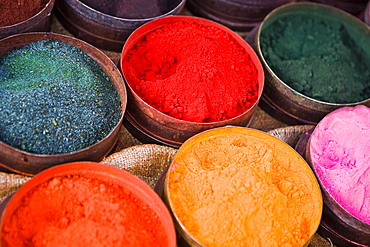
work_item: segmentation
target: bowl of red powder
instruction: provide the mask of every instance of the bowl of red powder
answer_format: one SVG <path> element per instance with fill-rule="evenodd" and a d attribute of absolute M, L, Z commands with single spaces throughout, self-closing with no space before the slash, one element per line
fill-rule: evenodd
<path fill-rule="evenodd" d="M 186 1 L 184 0 L 153 0 L 149 1 L 143 0 L 110 0 L 109 2 L 98 0 L 60 0 L 56 2 L 56 15 L 65 28 L 76 37 L 86 41 L 101 49 L 120 52 L 127 38 L 135 29 L 149 21 L 165 16 L 178 14 L 182 11 Z"/>
<path fill-rule="evenodd" d="M 126 117 L 128 127 L 150 140 L 177 147 L 187 139 L 197 133 L 215 127 L 229 125 L 247 126 L 250 122 L 254 112 L 257 107 L 264 85 L 264 73 L 258 57 L 251 47 L 236 33 L 221 24 L 202 18 L 187 16 L 171 16 L 154 20 L 140 27 L 132 33 L 123 47 L 120 65 L 128 88 L 128 96 L 129 102 Z"/>
<path fill-rule="evenodd" d="M 102 52 L 85 42 L 78 39 L 59 34 L 34 32 L 15 35 L 2 39 L 0 45 L 0 161 L 8 171 L 29 175 L 35 174 L 54 165 L 76 161 L 86 160 L 98 162 L 111 151 L 119 137 L 127 100 L 126 88 L 121 73 L 115 64 Z"/>
<path fill-rule="evenodd" d="M 327 114 L 336 109 L 347 106 L 353 106 L 362 104 L 370 106 L 370 81 L 368 72 L 370 68 L 370 29 L 364 22 L 342 10 L 325 4 L 305 2 L 284 5 L 275 9 L 267 15 L 258 30 L 255 42 L 255 47 L 265 69 L 266 81 L 260 106 L 272 116 L 288 124 L 316 124 Z"/>
<path fill-rule="evenodd" d="M 169 211 L 158 195 L 144 182 L 135 176 L 125 171 L 105 165 L 92 162 L 78 162 L 65 164 L 48 169 L 35 176 L 14 194 L 4 209 L 1 219 L 1 246 L 71 246 L 127 246 L 161 246 L 176 247 L 175 229 Z"/>
<path fill-rule="evenodd" d="M 21 33 L 31 32 L 38 31 L 46 31 L 50 30 L 51 24 L 51 13 L 54 6 L 55 0 L 29 0 L 25 1 L 19 0 L 2 0 L 0 4 L 1 13 L 0 24 L 0 39 L 16 34 Z"/>

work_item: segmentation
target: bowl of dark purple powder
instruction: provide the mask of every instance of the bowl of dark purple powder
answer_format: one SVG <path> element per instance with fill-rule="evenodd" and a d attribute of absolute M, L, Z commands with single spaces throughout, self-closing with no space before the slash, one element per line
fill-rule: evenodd
<path fill-rule="evenodd" d="M 5 169 L 24 174 L 35 174 L 54 165 L 74 161 L 86 160 L 93 161 L 99 161 L 110 152 L 118 138 L 126 105 L 126 90 L 122 76 L 115 64 L 103 53 L 96 48 L 78 39 L 58 34 L 37 32 L 11 36 L 0 41 L 0 159 Z"/>
<path fill-rule="evenodd" d="M 21 33 L 36 31 L 49 31 L 51 26 L 51 14 L 54 7 L 55 0 L 29 0 L 25 1 L 19 0 L 2 0 L 0 4 L 1 13 L 0 24 L 0 39 L 16 34 Z"/>
<path fill-rule="evenodd" d="M 154 0 L 150 1 L 140 0 L 114 0 L 110 1 L 90 0 L 61 0 L 56 2 L 56 15 L 64 27 L 76 37 L 86 41 L 99 48 L 114 51 L 121 51 L 124 44 L 129 35 L 137 28 L 147 22 L 160 17 L 179 14 L 182 10 L 185 4 L 186 0 Z"/>
<path fill-rule="evenodd" d="M 264 17 L 275 8 L 287 3 L 294 2 L 296 0 L 274 0 L 270 1 L 264 0 L 187 0 L 186 6 L 194 15 L 210 19 L 229 27 L 234 30 L 243 31 L 249 31 L 260 24 Z"/>

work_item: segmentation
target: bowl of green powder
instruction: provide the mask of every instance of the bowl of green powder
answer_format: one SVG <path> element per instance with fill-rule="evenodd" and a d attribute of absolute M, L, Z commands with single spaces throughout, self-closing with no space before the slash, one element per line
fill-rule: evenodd
<path fill-rule="evenodd" d="M 317 124 L 325 115 L 334 110 L 346 106 L 353 106 L 361 104 L 370 106 L 370 29 L 366 24 L 353 16 L 337 8 L 317 3 L 301 2 L 282 6 L 269 13 L 258 29 L 255 41 L 255 48 L 265 69 L 266 81 L 260 106 L 275 117 L 289 124 L 303 123 L 312 124 Z"/>
<path fill-rule="evenodd" d="M 239 35 L 228 28 L 211 20 L 190 16 L 183 16 L 179 15 L 159 18 L 143 25 L 132 33 L 123 47 L 120 66 L 128 89 L 128 106 L 124 122 L 129 130 L 133 135 L 146 142 L 161 143 L 175 147 L 179 147 L 188 138 L 200 132 L 211 128 L 229 125 L 248 126 L 257 107 L 264 86 L 264 72 L 257 55 L 249 44 L 242 39 Z"/>
<path fill-rule="evenodd" d="M 11 36 L 0 41 L 0 159 L 5 169 L 24 174 L 35 174 L 54 165 L 69 162 L 82 160 L 99 161 L 110 152 L 118 138 L 126 106 L 126 90 L 122 76 L 115 64 L 103 53 L 96 48 L 78 39 L 58 34 L 35 32 Z"/>

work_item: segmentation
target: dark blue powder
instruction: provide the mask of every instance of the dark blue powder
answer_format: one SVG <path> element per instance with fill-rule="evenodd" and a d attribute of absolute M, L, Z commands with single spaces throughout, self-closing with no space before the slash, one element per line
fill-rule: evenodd
<path fill-rule="evenodd" d="M 40 154 L 59 154 L 73 152 L 87 147 L 101 140 L 109 134 L 117 124 L 122 114 L 120 98 L 116 90 L 105 73 L 94 60 L 81 50 L 66 43 L 54 40 L 44 40 L 29 44 L 19 49 L 11 51 L 0 57 L 0 140 L 9 145 L 28 152 Z"/>

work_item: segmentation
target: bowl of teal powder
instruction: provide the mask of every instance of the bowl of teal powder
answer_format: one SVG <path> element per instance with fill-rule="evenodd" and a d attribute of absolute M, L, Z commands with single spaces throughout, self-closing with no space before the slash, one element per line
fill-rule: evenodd
<path fill-rule="evenodd" d="M 284 5 L 270 12 L 259 27 L 255 40 L 255 47 L 264 67 L 266 78 L 264 91 L 261 100 L 261 107 L 278 119 L 289 124 L 317 124 L 325 115 L 334 110 L 346 106 L 365 105 L 370 106 L 370 27 L 353 16 L 341 10 L 331 6 L 315 3 L 302 2 Z"/>
<path fill-rule="evenodd" d="M 99 161 L 111 151 L 118 138 L 126 106 L 126 90 L 122 76 L 115 64 L 103 53 L 96 48 L 80 40 L 59 34 L 47 33 L 27 33 L 8 37 L 0 41 L 0 159 L 4 169 L 23 174 L 35 174 L 45 169 L 58 164 L 74 161 Z"/>

